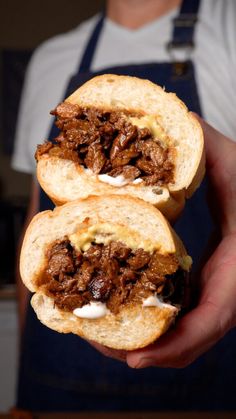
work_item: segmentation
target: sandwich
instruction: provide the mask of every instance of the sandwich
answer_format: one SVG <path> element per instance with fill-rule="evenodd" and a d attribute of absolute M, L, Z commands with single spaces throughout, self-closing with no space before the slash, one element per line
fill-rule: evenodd
<path fill-rule="evenodd" d="M 199 123 L 175 94 L 166 92 L 160 87 L 149 81 L 133 77 L 113 75 L 97 76 L 84 84 L 55 109 L 52 113 L 56 118 L 55 122 L 59 130 L 59 135 L 52 141 L 38 146 L 36 154 L 37 166 L 37 176 L 41 186 L 55 204 L 60 205 L 73 200 L 86 198 L 90 195 L 116 194 L 134 196 L 154 205 L 170 220 L 175 220 L 183 208 L 186 198 L 190 197 L 199 185 L 204 175 L 205 162 L 202 131 Z"/>
<path fill-rule="evenodd" d="M 33 294 L 31 303 L 40 321 L 50 328 L 62 333 L 73 333 L 111 348 L 128 350 L 132 350 L 143 347 L 153 342 L 171 326 L 182 307 L 186 305 L 186 298 L 188 287 L 188 273 L 191 267 L 191 261 L 181 241 L 160 211 L 149 203 L 131 196 L 122 196 L 118 195 L 91 196 L 81 200 L 75 200 L 58 207 L 51 211 L 45 211 L 36 215 L 31 222 L 24 237 L 20 259 L 20 269 L 22 280 Z"/>

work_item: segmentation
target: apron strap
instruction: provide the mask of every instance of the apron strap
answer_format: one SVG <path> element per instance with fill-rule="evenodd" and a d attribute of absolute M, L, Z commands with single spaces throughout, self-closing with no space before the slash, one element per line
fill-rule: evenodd
<path fill-rule="evenodd" d="M 194 48 L 194 40 L 193 42 L 195 25 L 197 21 L 197 17 L 198 11 L 200 4 L 200 0 L 183 0 L 180 9 L 179 15 L 173 19 L 173 27 L 172 40 L 168 44 L 168 49 L 172 50 L 176 48 L 183 48 L 190 49 Z"/>
<path fill-rule="evenodd" d="M 197 21 L 197 15 L 200 3 L 200 0 L 183 0 L 181 6 L 179 14 L 173 21 L 173 28 L 172 39 L 167 45 L 169 52 L 175 48 L 193 48 L 194 46 L 193 40 L 195 25 Z M 80 64 L 79 68 L 77 73 L 81 73 L 89 71 L 91 66 L 92 61 L 96 48 L 99 37 L 102 30 L 105 17 L 104 11 L 101 16 L 97 22 L 85 48 Z"/>
<path fill-rule="evenodd" d="M 100 34 L 103 26 L 105 15 L 103 12 L 102 14 L 94 28 L 94 29 L 89 39 L 81 60 L 79 68 L 78 73 L 81 73 L 89 71 L 94 54 Z"/>

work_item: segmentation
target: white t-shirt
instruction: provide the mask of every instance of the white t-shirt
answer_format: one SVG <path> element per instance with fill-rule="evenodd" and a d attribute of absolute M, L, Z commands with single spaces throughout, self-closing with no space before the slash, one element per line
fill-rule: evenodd
<path fill-rule="evenodd" d="M 37 144 L 42 143 L 47 137 L 53 119 L 49 112 L 62 100 L 68 81 L 78 68 L 85 46 L 100 15 L 96 15 L 69 32 L 55 37 L 42 44 L 35 52 L 28 68 L 21 104 L 12 165 L 16 170 L 33 173 L 35 169 L 34 155 Z M 222 132 L 236 140 L 236 0 L 202 0 L 195 35 L 196 46 L 191 57 L 195 65 L 197 82 L 202 109 L 205 119 Z M 158 19 L 136 30 L 127 29 L 106 18 L 102 32 L 92 62 L 91 69 L 96 70 L 117 65 L 135 64 L 149 62 L 162 62 L 170 61 L 170 57 L 166 49 L 166 43 L 171 39 L 172 29 L 172 19 L 178 14 L 176 9 Z"/>

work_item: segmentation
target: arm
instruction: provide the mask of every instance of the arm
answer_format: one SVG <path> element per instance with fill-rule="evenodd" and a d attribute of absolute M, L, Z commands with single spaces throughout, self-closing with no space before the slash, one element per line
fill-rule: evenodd
<path fill-rule="evenodd" d="M 26 229 L 33 216 L 37 213 L 39 205 L 39 189 L 37 184 L 34 178 L 32 181 L 30 201 L 21 237 L 19 241 L 17 258 L 16 281 L 17 292 L 18 306 L 18 312 L 19 326 L 20 334 L 22 334 L 24 327 L 26 310 L 29 297 L 29 291 L 24 285 L 20 277 L 19 268 L 19 261 L 20 251 Z"/>

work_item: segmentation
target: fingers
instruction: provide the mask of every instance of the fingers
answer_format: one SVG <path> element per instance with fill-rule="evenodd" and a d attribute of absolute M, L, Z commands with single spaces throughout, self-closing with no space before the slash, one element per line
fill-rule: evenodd
<path fill-rule="evenodd" d="M 202 274 L 203 277 L 201 282 L 202 288 L 201 298 L 197 307 L 186 315 L 181 319 L 177 320 L 175 328 L 164 335 L 152 345 L 144 349 L 128 353 L 127 356 L 127 362 L 131 367 L 138 368 L 153 366 L 182 368 L 190 364 L 212 346 L 232 328 L 236 326 L 236 307 L 235 303 L 236 287 L 236 259 L 235 255 L 236 241 L 236 235 L 231 235 L 224 239 L 218 247 L 213 255 L 206 265 Z"/>
<path fill-rule="evenodd" d="M 230 139 L 222 134 L 210 125 L 197 114 L 193 113 L 193 114 L 198 120 L 203 130 L 205 143 L 207 161 L 210 167 L 214 166 L 218 162 L 222 160 L 223 155 L 227 149 L 235 148 L 236 146 L 233 140 Z"/>
<path fill-rule="evenodd" d="M 199 306 L 177 322 L 176 328 L 160 338 L 157 342 L 150 346 L 141 350 L 135 351 L 127 354 L 127 362 L 130 367 L 137 368 L 142 368 L 152 366 L 180 368 L 185 367 L 192 363 L 198 357 L 205 352 L 226 333 L 226 328 L 227 321 L 224 321 L 224 316 L 216 306 L 210 302 L 206 302 Z"/>
<path fill-rule="evenodd" d="M 126 362 L 126 351 L 122 350 L 119 350 L 111 349 L 107 347 L 90 340 L 91 341 L 87 340 L 91 345 L 101 353 L 106 356 L 120 361 L 122 362 Z"/>
<path fill-rule="evenodd" d="M 208 173 L 213 187 L 215 202 L 220 211 L 220 221 L 223 234 L 226 235 L 236 231 L 236 165 L 236 143 L 225 136 L 216 130 L 194 113 L 201 125 L 204 133 L 205 144 L 207 164 Z"/>

